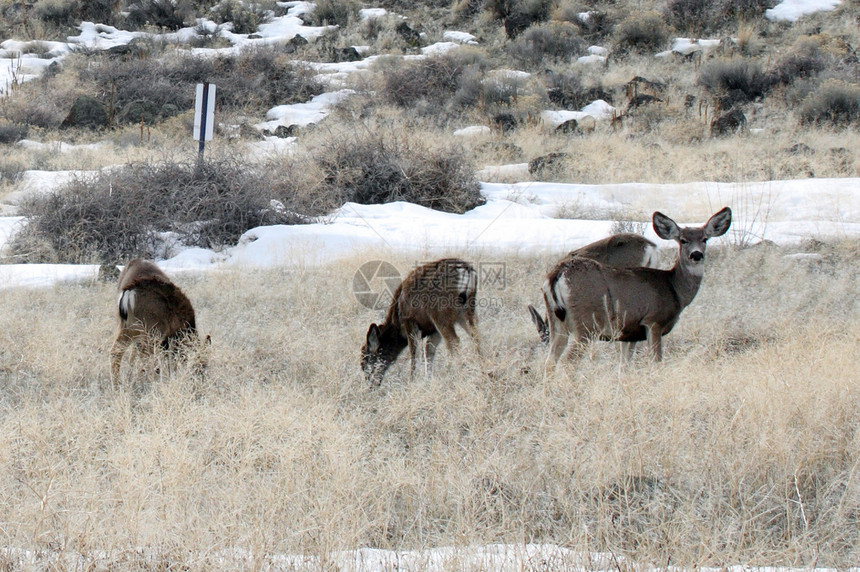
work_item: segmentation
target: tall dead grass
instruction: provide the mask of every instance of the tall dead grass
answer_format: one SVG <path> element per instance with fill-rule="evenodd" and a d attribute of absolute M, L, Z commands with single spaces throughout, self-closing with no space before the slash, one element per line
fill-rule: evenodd
<path fill-rule="evenodd" d="M 364 547 L 408 549 L 504 542 L 551 542 L 577 550 L 610 552 L 645 565 L 723 566 L 738 563 L 841 567 L 857 563 L 860 492 L 857 476 L 860 416 L 857 242 L 818 249 L 819 259 L 786 259 L 780 249 L 713 250 L 703 289 L 666 342 L 666 362 L 623 367 L 611 344 L 594 344 L 589 358 L 547 383 L 539 374 L 544 356 L 524 307 L 539 300 L 539 282 L 551 259 L 507 259 L 505 290 L 481 285 L 480 325 L 486 355 L 479 367 L 450 360 L 442 351 L 435 378 L 411 382 L 399 364 L 379 390 L 366 386 L 358 367 L 358 349 L 368 324 L 381 316 L 358 305 L 350 290 L 360 260 L 321 267 L 174 275 L 197 308 L 199 327 L 213 338 L 208 376 L 201 384 L 183 373 L 154 380 L 142 394 L 109 390 L 107 350 L 113 330 L 114 285 L 95 283 L 30 291 L 0 290 L 0 521 L 5 546 L 30 552 L 0 552 L 0 562 L 62 563 L 71 554 L 80 567 L 209 569 L 224 565 L 224 554 L 250 555 L 235 567 L 266 567 L 284 552 L 324 558 L 331 551 Z M 416 261 L 400 257 L 392 261 L 404 272 Z"/>

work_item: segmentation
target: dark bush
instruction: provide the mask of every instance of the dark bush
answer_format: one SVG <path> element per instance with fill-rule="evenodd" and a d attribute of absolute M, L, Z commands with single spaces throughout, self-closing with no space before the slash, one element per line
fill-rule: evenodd
<path fill-rule="evenodd" d="M 66 0 L 41 0 L 33 6 L 33 11 L 35 15 L 39 20 L 59 26 L 66 26 L 70 27 L 74 24 L 75 2 L 71 2 Z"/>
<path fill-rule="evenodd" d="M 800 113 L 802 123 L 808 124 L 844 126 L 860 123 L 860 85 L 834 80 L 830 80 L 825 82 L 805 99 L 801 107 Z"/>
<path fill-rule="evenodd" d="M 382 91 L 385 99 L 389 102 L 403 108 L 429 107 L 431 113 L 448 105 L 461 88 L 461 79 L 466 69 L 466 65 L 454 55 L 434 56 L 408 63 L 398 67 L 384 75 Z M 459 97 L 455 100 L 461 104 L 472 103 L 466 98 Z"/>
<path fill-rule="evenodd" d="M 0 120 L 0 144 L 8 144 L 15 143 L 25 138 L 28 133 L 28 129 L 27 125 L 22 125 L 4 120 Z"/>
<path fill-rule="evenodd" d="M 511 14 L 515 9 L 518 3 L 517 0 L 484 0 L 483 5 L 483 9 L 489 13 L 492 19 L 497 20 L 502 20 Z"/>
<path fill-rule="evenodd" d="M 707 90 L 723 101 L 723 108 L 727 108 L 734 104 L 752 101 L 763 96 L 770 86 L 770 81 L 756 63 L 742 59 L 707 61 L 701 68 L 697 82 Z"/>
<path fill-rule="evenodd" d="M 614 98 L 612 93 L 600 86 L 585 87 L 581 81 L 580 76 L 568 73 L 554 73 L 547 71 L 545 75 L 548 100 L 557 106 L 569 110 L 578 110 L 596 100 L 601 99 L 611 104 Z"/>
<path fill-rule="evenodd" d="M 345 27 L 353 20 L 357 19 L 359 7 L 357 3 L 352 0 L 317 0 L 312 10 L 303 15 L 303 19 L 307 24 L 316 26 L 329 25 L 336 25 L 341 27 Z"/>
<path fill-rule="evenodd" d="M 712 14 L 717 4 L 709 0 L 669 0 L 665 9 L 667 22 L 676 29 L 693 37 L 697 37 L 704 33 L 710 33 L 712 29 Z"/>
<path fill-rule="evenodd" d="M 170 105 L 181 112 L 192 108 L 194 99 L 194 83 L 205 81 L 209 81 L 213 74 L 214 60 L 181 56 L 174 58 L 121 60 L 116 58 L 104 57 L 96 58 L 81 71 L 81 78 L 84 83 L 93 83 L 95 92 L 100 94 L 112 117 L 133 102 L 146 102 L 158 109 Z M 140 121 L 138 117 L 132 118 L 132 122 Z"/>
<path fill-rule="evenodd" d="M 797 41 L 789 52 L 777 61 L 770 73 L 772 83 L 786 85 L 791 84 L 795 79 L 812 77 L 827 67 L 827 57 L 823 54 L 818 41 L 812 38 L 803 38 Z"/>
<path fill-rule="evenodd" d="M 322 92 L 323 88 L 310 68 L 290 61 L 286 55 L 280 54 L 272 47 L 241 51 L 239 55 L 214 58 L 203 58 L 190 55 L 179 55 L 170 58 L 121 60 L 107 57 L 98 58 L 81 72 L 83 81 L 93 83 L 97 92 L 101 94 L 115 119 L 121 119 L 118 114 L 132 104 L 146 106 L 156 122 L 191 109 L 194 102 L 196 84 L 207 81 L 217 85 L 216 98 L 219 106 L 225 111 L 237 109 L 265 111 L 274 105 L 303 102 Z M 129 117 L 131 122 L 140 122 L 140 114 L 135 114 Z"/>
<path fill-rule="evenodd" d="M 739 109 L 734 109 L 712 121 L 710 128 L 711 136 L 714 137 L 732 134 L 744 131 L 746 129 L 747 119 L 744 113 Z"/>
<path fill-rule="evenodd" d="M 489 13 L 492 19 L 497 20 L 504 20 L 512 16 L 516 17 L 520 15 L 525 16 L 532 22 L 546 21 L 553 3 L 552 0 L 485 0 L 483 4 L 483 9 Z"/>
<path fill-rule="evenodd" d="M 232 23 L 232 32 L 238 34 L 252 34 L 257 32 L 258 28 L 261 23 L 265 23 L 268 17 L 267 12 L 263 10 L 255 4 L 246 5 L 236 0 L 224 0 L 212 9 L 211 13 L 215 21 L 219 23 L 224 23 L 228 22 Z"/>
<path fill-rule="evenodd" d="M 537 64 L 545 60 L 551 60 L 568 59 L 583 52 L 585 46 L 575 25 L 564 22 L 551 22 L 537 26 L 534 26 L 525 31 L 509 48 L 509 53 L 527 64 Z"/>
<path fill-rule="evenodd" d="M 761 18 L 767 10 L 779 3 L 778 0 L 724 0 L 720 5 L 722 10 L 723 22 L 727 24 L 731 24 L 741 21 L 752 21 Z"/>
<path fill-rule="evenodd" d="M 259 48 L 243 51 L 234 58 L 223 58 L 219 61 L 215 81 L 223 92 L 223 103 L 230 108 L 241 109 L 250 105 L 265 110 L 275 105 L 305 102 L 324 91 L 324 87 L 314 70 L 305 64 L 291 61 L 287 56 L 280 54 L 273 48 Z"/>
<path fill-rule="evenodd" d="M 775 5 L 776 1 L 766 0 L 719 0 L 715 2 L 710 0 L 669 0 L 665 10 L 668 23 L 678 30 L 695 37 L 704 34 L 716 34 L 728 27 L 734 26 L 740 21 L 752 21 L 761 17 L 767 9 Z"/>
<path fill-rule="evenodd" d="M 110 122 L 110 115 L 108 110 L 104 104 L 98 99 L 88 96 L 80 96 L 73 103 L 67 116 L 60 125 L 61 128 L 72 128 L 102 129 L 109 126 Z"/>
<path fill-rule="evenodd" d="M 669 37 L 669 32 L 662 15 L 656 12 L 645 12 L 628 16 L 615 27 L 615 43 L 618 50 L 622 52 L 632 51 L 642 53 L 662 50 L 667 44 Z"/>
<path fill-rule="evenodd" d="M 483 0 L 457 0 L 453 7 L 453 13 L 455 22 L 463 22 L 473 18 L 479 14 L 483 5 Z"/>
<path fill-rule="evenodd" d="M 465 158 L 465 152 L 461 149 L 434 150 L 420 143 L 374 134 L 361 136 L 333 138 L 314 153 L 314 160 L 325 177 L 320 193 L 331 201 L 332 206 L 338 206 L 348 201 L 364 204 L 382 204 L 397 201 L 406 201 L 446 212 L 463 213 L 485 202 L 471 166 Z"/>
<path fill-rule="evenodd" d="M 592 10 L 588 12 L 586 17 L 581 17 L 578 12 L 573 18 L 569 20 L 572 24 L 576 25 L 582 38 L 590 42 L 600 42 L 612 34 L 615 26 L 615 20 L 605 11 Z"/>
<path fill-rule="evenodd" d="M 195 8 L 192 0 L 133 0 L 128 6 L 126 20 L 131 27 L 137 29 L 150 26 L 172 30 L 176 30 L 185 26 L 186 19 L 192 19 L 195 14 Z"/>
<path fill-rule="evenodd" d="M 116 2 L 112 0 L 40 0 L 33 5 L 33 14 L 40 20 L 64 28 L 74 28 L 83 20 L 109 24 L 113 22 L 118 13 L 115 9 Z"/>
<path fill-rule="evenodd" d="M 11 246 L 13 254 L 35 262 L 46 259 L 74 263 L 108 263 L 136 256 L 152 257 L 163 253 L 166 237 L 185 246 L 215 247 L 234 243 L 243 232 L 258 225 L 299 222 L 295 216 L 270 208 L 269 184 L 264 175 L 237 160 L 178 163 L 173 162 L 136 164 L 73 180 L 63 188 L 27 202 L 21 210 L 28 223 L 15 237 Z M 40 245 L 38 255 L 32 255 L 33 245 Z"/>

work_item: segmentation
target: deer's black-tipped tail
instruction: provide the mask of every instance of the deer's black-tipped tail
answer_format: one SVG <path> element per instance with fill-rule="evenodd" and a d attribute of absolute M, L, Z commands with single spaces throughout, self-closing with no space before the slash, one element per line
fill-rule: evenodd
<path fill-rule="evenodd" d="M 559 282 L 560 275 L 557 274 L 549 276 L 543 287 L 544 296 L 548 312 L 556 317 L 560 321 L 565 321 L 567 310 L 564 301 L 564 296 L 559 294 L 558 290 L 561 285 Z"/>

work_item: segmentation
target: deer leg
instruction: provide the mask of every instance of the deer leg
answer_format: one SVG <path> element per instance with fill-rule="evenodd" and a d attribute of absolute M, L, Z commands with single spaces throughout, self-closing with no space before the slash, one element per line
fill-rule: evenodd
<path fill-rule="evenodd" d="M 119 384 L 119 375 L 122 358 L 127 348 L 132 343 L 133 337 L 125 330 L 121 330 L 117 336 L 110 350 L 111 372 L 111 379 L 114 389 L 118 388 Z"/>
<path fill-rule="evenodd" d="M 659 326 L 655 324 L 648 326 L 647 334 L 651 356 L 651 359 L 656 362 L 662 361 L 662 333 Z"/>
<path fill-rule="evenodd" d="M 569 334 L 566 328 L 561 328 L 557 326 L 550 328 L 550 347 L 545 366 L 545 376 L 551 375 L 562 355 L 565 351 L 568 344 Z"/>
<path fill-rule="evenodd" d="M 574 336 L 573 340 L 568 342 L 566 350 L 561 357 L 565 359 L 569 362 L 573 362 L 579 360 L 584 352 L 588 339 L 588 334 L 582 327 L 576 328 L 570 333 Z"/>
<path fill-rule="evenodd" d="M 623 362 L 628 364 L 632 361 L 635 348 L 636 342 L 621 342 L 621 350 Z"/>
<path fill-rule="evenodd" d="M 474 344 L 476 354 L 479 358 L 481 355 L 480 338 L 477 326 L 477 317 L 474 312 L 472 312 L 466 315 L 465 321 L 462 321 L 461 324 L 472 339 Z"/>
<path fill-rule="evenodd" d="M 425 348 L 425 375 L 429 377 L 432 376 L 432 366 L 436 351 L 442 339 L 440 332 L 435 332 L 427 338 Z"/>
<path fill-rule="evenodd" d="M 457 335 L 453 324 L 450 324 L 442 326 L 436 323 L 437 331 L 445 341 L 446 347 L 448 351 L 452 356 L 458 352 L 459 344 L 459 338 Z"/>
<path fill-rule="evenodd" d="M 418 326 L 413 324 L 409 329 L 409 332 L 407 336 L 407 340 L 410 353 L 410 380 L 414 382 L 415 375 L 416 359 L 418 350 L 423 340 Z"/>

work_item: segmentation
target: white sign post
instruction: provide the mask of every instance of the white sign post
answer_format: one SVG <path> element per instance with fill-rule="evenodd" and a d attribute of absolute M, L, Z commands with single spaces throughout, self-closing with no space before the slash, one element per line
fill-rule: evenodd
<path fill-rule="evenodd" d="M 195 110 L 193 133 L 193 138 L 199 141 L 199 161 L 202 161 L 205 145 L 205 141 L 212 140 L 212 134 L 214 130 L 214 114 L 216 85 L 205 82 L 196 86 Z"/>

